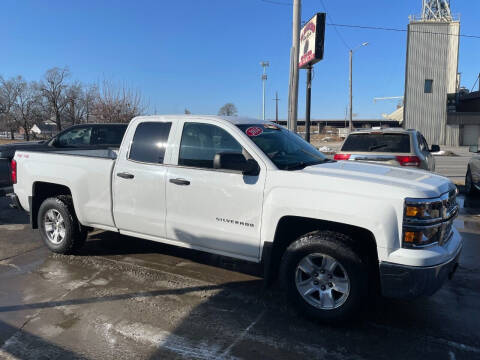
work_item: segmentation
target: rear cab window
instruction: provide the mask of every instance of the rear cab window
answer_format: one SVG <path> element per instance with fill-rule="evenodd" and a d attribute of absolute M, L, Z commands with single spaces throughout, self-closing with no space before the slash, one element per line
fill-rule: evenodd
<path fill-rule="evenodd" d="M 119 147 L 122 141 L 125 132 L 127 127 L 126 123 L 125 125 L 96 126 L 92 129 L 91 136 L 91 145 L 108 145 L 112 146 Z"/>
<path fill-rule="evenodd" d="M 341 149 L 342 152 L 370 152 L 393 153 L 411 153 L 410 136 L 408 133 L 360 133 L 358 134 L 352 134 L 347 137 Z"/>
<path fill-rule="evenodd" d="M 172 123 L 170 122 L 143 122 L 137 125 L 128 156 L 129 160 L 145 163 L 159 164 L 163 164 L 170 131 Z"/>

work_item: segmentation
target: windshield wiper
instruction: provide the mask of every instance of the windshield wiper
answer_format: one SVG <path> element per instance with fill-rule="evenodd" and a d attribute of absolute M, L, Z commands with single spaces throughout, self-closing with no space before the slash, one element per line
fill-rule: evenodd
<path fill-rule="evenodd" d="M 305 168 L 306 167 L 324 163 L 326 162 L 330 162 L 330 159 L 325 159 L 325 160 L 309 162 L 301 162 L 290 165 L 285 167 L 284 169 L 287 170 L 300 170 Z"/>
<path fill-rule="evenodd" d="M 369 147 L 369 151 L 370 151 L 386 147 L 389 145 L 387 144 L 382 144 L 378 145 Z"/>

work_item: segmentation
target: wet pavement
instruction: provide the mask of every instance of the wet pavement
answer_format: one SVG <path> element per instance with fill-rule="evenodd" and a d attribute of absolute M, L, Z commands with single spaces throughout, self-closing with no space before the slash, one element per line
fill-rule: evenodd
<path fill-rule="evenodd" d="M 299 316 L 287 307 L 282 293 L 276 286 L 264 292 L 259 266 L 223 257 L 103 232 L 94 232 L 78 256 L 62 256 L 49 253 L 40 241 L 38 232 L 29 229 L 27 216 L 7 207 L 6 199 L 0 197 L 0 358 L 5 359 L 218 359 L 321 359 L 480 359 L 480 201 L 459 197 L 463 209 L 455 224 L 464 237 L 464 248 L 459 269 L 453 278 L 434 296 L 412 302 L 381 300 L 372 303 L 371 310 L 356 322 L 339 326 L 321 325 Z"/>

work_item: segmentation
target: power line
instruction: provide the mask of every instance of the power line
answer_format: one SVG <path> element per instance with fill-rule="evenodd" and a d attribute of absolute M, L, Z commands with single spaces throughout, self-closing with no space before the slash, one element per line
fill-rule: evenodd
<path fill-rule="evenodd" d="M 262 2 L 268 3 L 276 5 L 290 6 L 294 5 L 291 3 L 284 2 L 272 0 L 259 0 Z"/>
<path fill-rule="evenodd" d="M 325 25 L 339 27 L 354 28 L 372 30 L 392 31 L 395 32 L 407 32 L 407 29 L 389 28 L 385 27 L 369 26 L 355 25 L 347 24 L 343 24 L 329 23 Z M 452 36 L 464 37 L 469 38 L 480 39 L 480 36 L 478 35 L 457 34 L 443 33 L 424 31 L 419 31 L 411 30 L 410 33 L 418 33 L 435 35 Z"/>
<path fill-rule="evenodd" d="M 368 26 L 349 24 L 335 24 L 331 17 L 327 11 L 325 6 L 323 0 L 320 0 L 325 11 L 326 12 L 330 22 L 325 25 L 329 26 L 333 26 L 344 44 L 349 48 L 350 48 L 338 31 L 337 27 L 356 28 L 360 29 L 375 30 L 387 31 L 398 32 L 407 32 L 408 30 L 404 29 L 383 27 L 377 26 Z M 476 39 L 480 39 L 480 35 L 457 34 L 449 34 L 433 32 L 423 31 L 409 31 L 412 33 L 419 33 L 436 35 L 453 36 Z M 259 0 L 262 2 L 268 3 L 276 5 L 289 6 L 294 5 L 290 2 L 285 2 L 273 0 Z"/>
<path fill-rule="evenodd" d="M 336 26 L 334 26 L 335 31 L 337 35 L 343 43 L 347 49 L 351 49 L 351 48 L 341 34 Z M 331 23 L 334 23 L 334 21 L 330 15 L 325 5 L 323 0 L 320 0 L 322 6 L 326 14 L 326 15 Z"/>

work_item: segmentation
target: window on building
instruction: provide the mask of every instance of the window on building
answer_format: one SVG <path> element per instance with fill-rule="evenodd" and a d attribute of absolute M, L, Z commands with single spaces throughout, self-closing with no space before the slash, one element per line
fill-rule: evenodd
<path fill-rule="evenodd" d="M 184 126 L 181 142 L 178 164 L 181 165 L 202 168 L 213 168 L 213 162 L 215 154 L 224 152 L 233 153 L 242 153 L 242 146 L 227 132 L 217 126 L 208 124 L 191 122 L 193 123 L 186 123 Z"/>
<path fill-rule="evenodd" d="M 433 80 L 431 79 L 427 79 L 425 80 L 424 91 L 426 93 L 432 93 L 433 89 Z"/>
<path fill-rule="evenodd" d="M 143 122 L 138 125 L 135 132 L 129 155 L 129 159 L 142 162 L 148 163 L 163 164 L 166 147 L 171 126 L 171 123 L 157 122 Z"/>

